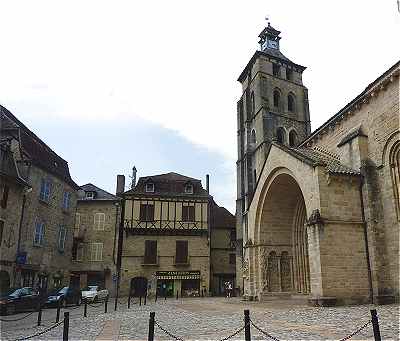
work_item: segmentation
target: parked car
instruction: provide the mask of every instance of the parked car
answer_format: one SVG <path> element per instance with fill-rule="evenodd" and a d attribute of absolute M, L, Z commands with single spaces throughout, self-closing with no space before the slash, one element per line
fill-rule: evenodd
<path fill-rule="evenodd" d="M 82 300 L 86 300 L 85 299 L 89 302 L 95 302 L 108 299 L 109 298 L 109 294 L 108 290 L 100 286 L 96 285 L 92 286 L 88 286 L 88 287 L 83 289 L 82 292 Z"/>
<path fill-rule="evenodd" d="M 65 307 L 69 304 L 73 304 L 80 305 L 81 301 L 81 293 L 79 289 L 71 287 L 64 287 L 58 290 L 57 290 L 49 295 L 48 296 L 46 302 L 45 301 L 46 306 L 57 306 L 59 303 L 61 307 Z"/>
<path fill-rule="evenodd" d="M 24 287 L 20 288 L 12 288 L 0 298 L 0 313 L 6 315 L 15 314 L 13 313 L 20 312 L 30 310 L 34 310 L 38 309 L 41 301 L 39 293 L 31 287 Z"/>

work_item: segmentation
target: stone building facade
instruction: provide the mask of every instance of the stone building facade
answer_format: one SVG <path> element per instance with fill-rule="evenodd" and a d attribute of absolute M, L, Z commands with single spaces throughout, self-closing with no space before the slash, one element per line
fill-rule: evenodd
<path fill-rule="evenodd" d="M 35 286 L 39 285 L 45 289 L 69 284 L 69 269 L 71 265 L 71 254 L 75 213 L 78 187 L 70 176 L 67 162 L 50 149 L 46 144 L 5 108 L 0 106 L 1 133 L 2 139 L 7 139 L 10 144 L 10 148 L 13 153 L 20 176 L 29 186 L 30 190 L 25 192 L 10 210 L 21 216 L 18 228 L 15 232 L 16 244 L 16 254 L 13 260 L 15 267 L 11 282 L 15 286 Z"/>
<path fill-rule="evenodd" d="M 200 180 L 174 173 L 168 173 L 160 175 L 141 177 L 134 188 L 124 193 L 125 206 L 124 225 L 124 237 L 122 253 L 121 282 L 120 286 L 122 295 L 127 295 L 130 289 L 133 295 L 139 295 L 145 288 L 148 295 L 155 295 L 156 289 L 159 295 L 175 296 L 178 292 L 178 296 L 196 296 L 209 293 L 210 283 L 210 248 L 209 209 L 211 198 L 208 193 L 202 186 Z"/>
<path fill-rule="evenodd" d="M 236 279 L 236 221 L 235 216 L 230 213 L 226 208 L 218 206 L 215 202 L 212 202 L 211 209 L 210 238 L 210 246 L 211 278 L 210 286 L 211 288 L 211 294 L 217 296 L 226 294 L 226 286 L 230 283 L 233 289 L 235 287 Z"/>
<path fill-rule="evenodd" d="M 81 195 L 78 199 L 73 237 L 71 279 L 71 285 L 82 288 L 88 285 L 98 285 L 107 288 L 112 297 L 115 293 L 115 284 L 116 264 L 116 259 L 117 245 L 121 207 L 120 198 L 103 190 L 95 185 L 89 183 L 80 187 L 80 191 Z"/>
<path fill-rule="evenodd" d="M 307 92 L 301 81 L 301 74 L 305 68 L 291 62 L 279 50 L 279 32 L 269 25 L 260 35 L 261 51 L 257 51 L 240 76 L 246 105 L 238 104 L 238 134 L 239 138 L 237 228 L 243 235 L 243 260 L 244 296 L 250 299 L 265 299 L 271 296 L 302 296 L 314 304 L 321 305 L 338 303 L 381 302 L 393 301 L 399 297 L 399 147 L 399 62 L 374 81 L 358 96 L 318 129 L 310 134 Z M 263 117 L 264 126 L 257 125 L 253 118 L 255 114 Z M 266 82 L 259 81 L 260 77 L 267 78 Z M 279 118 L 268 120 L 271 115 Z M 253 128 L 257 131 L 254 139 Z"/>
<path fill-rule="evenodd" d="M 11 152 L 10 141 L 6 139 L 0 139 L 0 294 L 6 292 L 13 284 L 14 275 L 16 270 L 15 262 L 17 251 L 18 234 L 21 217 L 22 202 L 22 198 L 30 188 L 28 184 L 22 178 L 19 173 L 13 153 Z"/>

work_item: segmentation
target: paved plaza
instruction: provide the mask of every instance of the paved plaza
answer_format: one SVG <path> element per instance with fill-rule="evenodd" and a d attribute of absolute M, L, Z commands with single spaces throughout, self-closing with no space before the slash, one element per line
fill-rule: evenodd
<path fill-rule="evenodd" d="M 286 301 L 254 302 L 244 302 L 237 298 L 199 298 L 195 299 L 177 299 L 159 300 L 155 304 L 154 299 L 141 306 L 135 302 L 128 311 L 126 304 L 120 306 L 115 313 L 113 302 L 109 302 L 108 313 L 104 314 L 104 305 L 88 307 L 88 318 L 83 318 L 83 306 L 70 310 L 70 340 L 147 340 L 149 313 L 154 310 L 158 324 L 182 340 L 219 340 L 230 335 L 243 326 L 243 309 L 249 309 L 252 321 L 270 334 L 280 340 L 339 340 L 356 330 L 370 320 L 370 310 L 375 306 L 365 305 L 347 307 L 319 308 L 309 307 L 303 304 Z M 39 332 L 54 324 L 56 315 L 56 309 L 45 309 L 43 313 L 42 327 L 36 327 L 37 312 L 25 319 L 13 322 L 1 322 L 1 340 L 12 340 Z M 394 305 L 376 306 L 379 317 L 382 339 L 399 340 L 399 305 Z M 62 339 L 62 324 L 47 333 L 32 339 L 37 340 Z M 369 340 L 374 338 L 371 323 L 351 340 Z M 155 326 L 155 339 L 169 340 L 174 339 Z M 251 332 L 253 340 L 267 340 L 266 336 L 252 327 Z M 241 331 L 231 340 L 243 340 L 245 332 Z M 26 314 L 1 317 L 8 320 L 21 318 Z M 126 297 L 120 300 L 126 303 Z"/>

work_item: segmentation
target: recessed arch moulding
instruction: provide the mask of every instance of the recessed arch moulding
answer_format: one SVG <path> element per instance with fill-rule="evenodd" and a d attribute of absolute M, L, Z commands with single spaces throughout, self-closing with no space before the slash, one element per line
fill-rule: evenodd
<path fill-rule="evenodd" d="M 282 295 L 303 295 L 315 304 L 349 303 L 366 302 L 369 298 L 368 272 L 359 193 L 359 177 L 353 176 L 328 174 L 325 167 L 311 165 L 272 145 L 247 214 L 248 237 L 244 236 L 245 252 L 244 294 L 250 299 L 262 299 L 267 296 Z"/>

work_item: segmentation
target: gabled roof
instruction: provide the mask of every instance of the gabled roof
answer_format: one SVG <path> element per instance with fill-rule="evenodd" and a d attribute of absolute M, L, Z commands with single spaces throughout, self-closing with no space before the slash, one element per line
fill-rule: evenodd
<path fill-rule="evenodd" d="M 17 130 L 19 135 L 14 137 L 19 139 L 20 146 L 25 158 L 29 160 L 38 167 L 43 169 L 56 176 L 70 185 L 77 190 L 79 187 L 71 178 L 69 171 L 68 163 L 47 146 L 42 140 L 31 131 L 8 110 L 4 107 L 0 105 L 0 130 L 4 133 L 11 130 Z"/>
<path fill-rule="evenodd" d="M 134 189 L 129 190 L 124 194 L 145 194 L 147 195 L 152 194 L 161 195 L 159 194 L 170 195 L 198 196 L 208 196 L 207 190 L 203 189 L 201 184 L 201 180 L 186 176 L 173 172 L 168 172 L 170 173 L 148 176 L 140 177 L 138 182 Z M 154 184 L 154 192 L 149 193 L 145 191 L 145 185 L 150 182 Z M 185 193 L 185 185 L 189 183 L 193 184 L 193 194 Z"/>
<path fill-rule="evenodd" d="M 218 206 L 213 200 L 211 208 L 211 218 L 210 225 L 211 229 L 226 228 L 235 228 L 236 224 L 236 220 L 235 216 L 228 211 L 225 207 L 222 207 Z"/>
<path fill-rule="evenodd" d="M 324 166 L 328 173 L 340 175 L 345 175 L 356 176 L 360 175 L 360 172 L 344 165 L 341 163 L 339 158 L 334 154 L 319 147 L 311 148 L 304 147 L 290 148 L 281 144 L 273 142 L 273 145 L 283 150 L 293 156 L 312 166 Z"/>
<path fill-rule="evenodd" d="M 120 198 L 96 186 L 90 183 L 83 185 L 79 188 L 86 192 L 91 192 L 95 193 L 95 195 L 93 199 L 81 198 L 77 199 L 80 201 L 94 201 L 98 200 L 109 201 L 117 201 L 121 200 Z"/>

